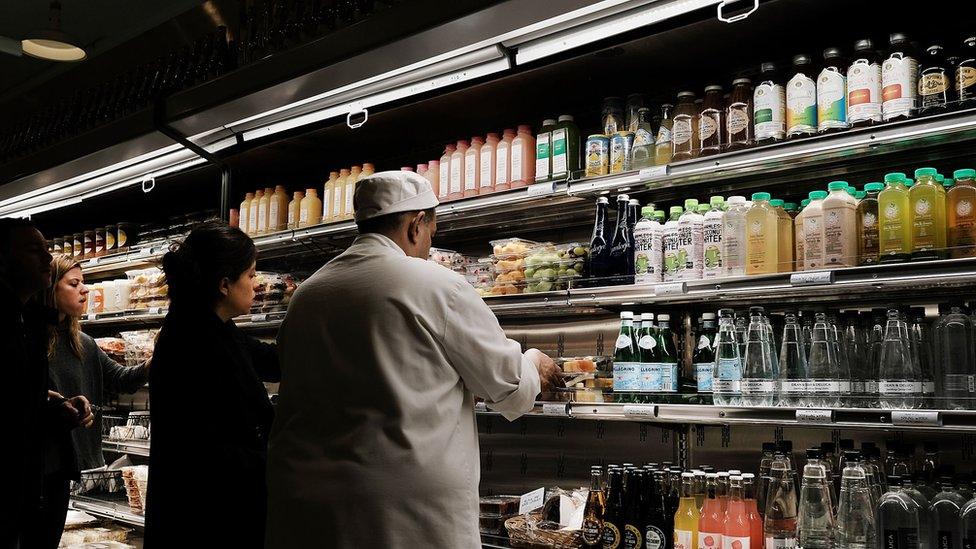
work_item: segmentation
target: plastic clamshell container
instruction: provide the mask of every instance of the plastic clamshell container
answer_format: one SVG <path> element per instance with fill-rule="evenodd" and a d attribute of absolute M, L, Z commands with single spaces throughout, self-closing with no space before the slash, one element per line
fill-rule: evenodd
<path fill-rule="evenodd" d="M 497 259 L 513 259 L 524 258 L 532 248 L 541 244 L 534 241 L 517 238 L 507 238 L 504 239 L 489 241 L 492 248 L 492 255 Z"/>

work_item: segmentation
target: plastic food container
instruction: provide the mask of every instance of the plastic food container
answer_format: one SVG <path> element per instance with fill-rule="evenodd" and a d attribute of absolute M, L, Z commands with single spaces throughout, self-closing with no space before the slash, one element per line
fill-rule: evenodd
<path fill-rule="evenodd" d="M 526 266 L 524 258 L 509 258 L 505 259 L 493 258 L 493 269 L 495 273 L 502 274 L 517 271 L 525 272 Z"/>
<path fill-rule="evenodd" d="M 480 533 L 484 534 L 500 536 L 507 536 L 507 532 L 505 528 L 505 521 L 515 515 L 505 515 L 482 513 L 479 517 L 479 525 Z"/>
<path fill-rule="evenodd" d="M 567 282 L 564 280 L 553 280 L 545 278 L 527 278 L 524 293 L 540 293 L 556 291 L 563 291 L 567 289 Z"/>
<path fill-rule="evenodd" d="M 450 269 L 454 269 L 460 265 L 462 265 L 463 257 L 456 251 L 445 249 L 432 247 L 429 252 L 429 260 L 439 264 Z"/>
<path fill-rule="evenodd" d="M 512 295 L 524 293 L 525 283 L 523 282 L 499 282 L 496 280 L 494 285 L 490 289 L 487 295 L 492 296 Z"/>
<path fill-rule="evenodd" d="M 582 356 L 580 357 L 560 357 L 555 360 L 556 364 L 566 373 L 593 373 L 599 371 L 610 372 L 610 361 L 607 357 L 597 356 Z"/>
<path fill-rule="evenodd" d="M 532 248 L 539 245 L 538 242 L 517 238 L 510 238 L 490 241 L 493 250 L 492 255 L 497 259 L 513 259 L 524 258 Z"/>
<path fill-rule="evenodd" d="M 299 283 L 292 275 L 287 273 L 257 272 L 255 280 L 256 290 L 255 298 L 251 311 L 266 312 L 286 308 Z"/>
<path fill-rule="evenodd" d="M 168 300 L 168 286 L 165 282 L 165 276 L 159 268 L 154 267 L 146 269 L 127 271 L 126 275 L 129 283 L 129 306 L 134 309 L 143 309 L 151 307 L 165 307 Z"/>
<path fill-rule="evenodd" d="M 479 510 L 482 515 L 499 515 L 512 516 L 518 513 L 520 502 L 521 500 L 519 496 L 509 495 L 502 495 L 498 496 L 487 496 L 479 498 Z"/>

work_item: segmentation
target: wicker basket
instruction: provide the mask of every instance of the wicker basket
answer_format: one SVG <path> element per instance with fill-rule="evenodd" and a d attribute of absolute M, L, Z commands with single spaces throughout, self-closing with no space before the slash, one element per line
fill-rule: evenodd
<path fill-rule="evenodd" d="M 530 527 L 526 520 L 526 516 L 520 515 L 506 520 L 505 527 L 509 535 L 511 545 L 516 548 L 527 549 L 578 549 L 582 547 L 583 543 L 581 530 L 543 530 Z M 541 519 L 541 515 L 535 515 L 534 518 Z"/>

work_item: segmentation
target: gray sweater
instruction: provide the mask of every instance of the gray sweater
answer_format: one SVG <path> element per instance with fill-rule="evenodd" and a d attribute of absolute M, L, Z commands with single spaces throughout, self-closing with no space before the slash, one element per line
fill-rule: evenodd
<path fill-rule="evenodd" d="M 49 363 L 49 377 L 54 390 L 69 398 L 76 395 L 83 395 L 95 406 L 104 406 L 104 392 L 123 393 L 133 393 L 146 383 L 148 376 L 148 369 L 144 367 L 127 367 L 119 364 L 111 359 L 100 349 L 92 338 L 84 333 L 80 334 L 82 351 L 81 358 L 74 355 L 68 343 L 67 331 L 60 327 L 58 341 Z M 90 428 L 75 428 L 71 434 L 73 448 L 78 466 L 82 470 L 92 469 L 105 465 L 101 444 L 102 437 L 101 426 L 101 417 L 96 417 L 96 423 Z"/>

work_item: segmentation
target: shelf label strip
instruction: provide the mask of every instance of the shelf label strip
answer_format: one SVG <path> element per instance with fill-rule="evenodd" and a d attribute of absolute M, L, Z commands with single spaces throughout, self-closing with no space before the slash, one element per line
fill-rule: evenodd
<path fill-rule="evenodd" d="M 551 416 L 569 417 L 568 408 L 568 404 L 564 403 L 543 403 L 543 415 Z"/>
<path fill-rule="evenodd" d="M 795 272 L 790 275 L 790 284 L 793 286 L 829 285 L 834 283 L 834 273 L 831 271 L 813 271 L 811 272 Z"/>
<path fill-rule="evenodd" d="M 654 295 L 657 297 L 665 296 L 682 295 L 687 294 L 687 284 L 684 282 L 673 282 L 675 283 L 658 284 L 654 286 Z"/>
<path fill-rule="evenodd" d="M 626 417 L 643 418 L 653 418 L 657 416 L 657 405 L 642 405 L 638 404 L 636 405 L 625 405 L 623 408 L 623 412 Z"/>
<path fill-rule="evenodd" d="M 644 168 L 639 170 L 638 178 L 641 183 L 646 182 L 667 176 L 669 172 L 669 164 Z"/>
<path fill-rule="evenodd" d="M 535 183 L 528 186 L 527 191 L 527 195 L 530 197 L 544 196 L 554 194 L 556 189 L 556 183 L 553 181 L 547 182 Z"/>
<path fill-rule="evenodd" d="M 891 421 L 893 425 L 916 426 L 942 426 L 942 419 L 940 413 L 936 411 L 904 410 L 893 410 L 891 413 Z"/>
<path fill-rule="evenodd" d="M 798 423 L 811 424 L 826 424 L 834 422 L 834 413 L 832 410 L 818 409 L 799 409 L 795 411 L 795 418 Z"/>

